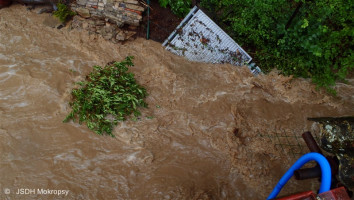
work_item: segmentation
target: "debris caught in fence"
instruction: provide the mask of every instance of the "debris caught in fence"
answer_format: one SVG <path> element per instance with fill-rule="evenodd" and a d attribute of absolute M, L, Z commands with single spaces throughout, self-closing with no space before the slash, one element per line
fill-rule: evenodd
<path fill-rule="evenodd" d="M 247 65 L 254 75 L 261 73 L 261 70 L 253 63 L 251 64 L 252 58 L 228 35 L 200 9 L 195 6 L 170 36 L 164 41 L 163 45 L 168 50 L 178 55 L 186 57 L 188 60 L 209 63 L 229 63 L 233 65 L 240 66 Z"/>

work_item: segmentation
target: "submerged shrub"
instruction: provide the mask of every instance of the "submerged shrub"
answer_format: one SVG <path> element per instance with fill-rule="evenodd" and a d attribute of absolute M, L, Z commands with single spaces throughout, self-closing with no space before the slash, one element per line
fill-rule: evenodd
<path fill-rule="evenodd" d="M 57 10 L 53 12 L 53 15 L 58 18 L 59 18 L 59 19 L 62 23 L 66 22 L 66 20 L 70 17 L 75 15 L 76 13 L 70 10 L 67 6 L 68 5 L 66 5 L 62 3 L 58 3 L 57 6 Z"/>
<path fill-rule="evenodd" d="M 142 114 L 138 109 L 140 107 L 147 107 L 147 103 L 143 100 L 147 95 L 146 89 L 138 84 L 134 78 L 134 74 L 128 72 L 128 68 L 134 65 L 132 62 L 133 57 L 129 56 L 123 62 L 115 62 L 104 67 L 98 66 L 94 66 L 92 72 L 87 76 L 85 81 L 77 82 L 80 87 L 72 90 L 72 102 L 70 102 L 72 110 L 63 121 L 67 122 L 72 119 L 73 120 L 78 119 L 79 123 L 85 122 L 88 128 L 101 135 L 105 132 L 113 137 L 115 136 L 112 133 L 113 125 L 116 125 L 120 121 L 126 120 L 127 117 L 133 114 L 135 118 Z"/>

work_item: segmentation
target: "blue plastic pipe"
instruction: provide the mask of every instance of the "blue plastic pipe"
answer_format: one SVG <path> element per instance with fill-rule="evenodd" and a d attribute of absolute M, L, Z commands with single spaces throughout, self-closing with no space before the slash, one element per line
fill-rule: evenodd
<path fill-rule="evenodd" d="M 319 165 L 321 169 L 321 184 L 320 188 L 319 193 L 322 193 L 330 190 L 331 182 L 331 169 L 329 164 L 326 158 L 322 155 L 318 153 L 313 152 L 304 155 L 294 163 L 292 167 L 285 173 L 271 193 L 268 197 L 267 200 L 274 199 L 279 193 L 283 187 L 287 182 L 293 175 L 295 170 L 299 169 L 300 168 L 305 164 L 310 161 L 316 161 Z"/>

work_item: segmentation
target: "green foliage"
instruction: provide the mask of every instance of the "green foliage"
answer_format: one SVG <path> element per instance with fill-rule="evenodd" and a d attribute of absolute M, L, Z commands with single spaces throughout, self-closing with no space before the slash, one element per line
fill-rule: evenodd
<path fill-rule="evenodd" d="M 191 0 L 159 0 L 159 2 L 161 6 L 167 8 L 165 7 L 170 6 L 173 13 L 178 16 L 181 17 L 185 17 L 183 16 L 187 15 L 190 10 L 192 4 Z"/>
<path fill-rule="evenodd" d="M 88 128 L 101 135 L 105 132 L 113 137 L 115 136 L 112 133 L 113 125 L 117 125 L 119 121 L 127 120 L 125 119 L 132 114 L 134 114 L 133 119 L 137 120 L 137 117 L 142 114 L 138 110 L 139 107 L 148 107 L 144 99 L 147 95 L 146 89 L 136 83 L 133 73 L 128 73 L 128 67 L 133 66 L 132 61 L 133 57 L 127 57 L 123 62 L 115 62 L 104 67 L 98 66 L 94 66 L 92 72 L 87 76 L 85 81 L 77 82 L 80 87 L 72 90 L 72 96 L 73 100 L 70 103 L 72 110 L 63 121 L 65 122 L 79 118 L 79 123 L 85 122 Z"/>
<path fill-rule="evenodd" d="M 208 9 L 211 13 L 215 13 L 215 17 L 224 29 L 239 43 L 245 47 L 250 54 L 252 54 L 256 61 L 263 71 L 268 71 L 275 67 L 281 70 L 286 75 L 294 75 L 298 77 L 310 78 L 320 87 L 325 87 L 328 91 L 333 92 L 331 88 L 337 80 L 344 80 L 347 75 L 353 68 L 353 47 L 354 25 L 353 27 L 354 5 L 353 0 L 317 0 L 315 1 L 305 0 L 202 0 L 202 6 Z M 293 20 L 290 20 L 297 7 L 299 7 L 298 12 L 294 16 Z"/>
<path fill-rule="evenodd" d="M 76 13 L 70 10 L 67 6 L 68 5 L 66 5 L 62 3 L 58 3 L 57 6 L 58 10 L 54 11 L 53 14 L 55 17 L 59 18 L 59 20 L 63 23 L 65 23 L 68 18 L 69 17 L 74 16 Z"/>

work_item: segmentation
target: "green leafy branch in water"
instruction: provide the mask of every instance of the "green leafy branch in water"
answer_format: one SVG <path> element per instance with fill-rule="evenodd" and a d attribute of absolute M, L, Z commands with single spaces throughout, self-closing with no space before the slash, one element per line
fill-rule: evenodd
<path fill-rule="evenodd" d="M 67 5 L 66 5 L 62 3 L 58 3 L 57 6 L 58 9 L 57 10 L 53 12 L 53 15 L 58 18 L 59 18 L 59 20 L 63 23 L 65 23 L 68 18 L 72 16 L 76 15 L 76 13 L 70 10 Z"/>
<path fill-rule="evenodd" d="M 113 125 L 117 125 L 119 121 L 123 121 L 132 114 L 134 114 L 134 119 L 141 115 L 140 111 L 137 109 L 140 107 L 147 107 L 147 103 L 143 100 L 147 95 L 146 89 L 138 84 L 134 78 L 134 74 L 128 72 L 128 67 L 135 66 L 132 62 L 133 57 L 129 56 L 123 62 L 115 62 L 104 67 L 98 66 L 94 66 L 92 72 L 87 76 L 85 81 L 77 82 L 80 87 L 72 90 L 72 96 L 73 100 L 70 103 L 72 110 L 63 121 L 67 122 L 78 118 L 80 125 L 82 122 L 86 122 L 88 128 L 101 135 L 105 132 L 111 136 L 114 137 L 112 133 Z"/>

